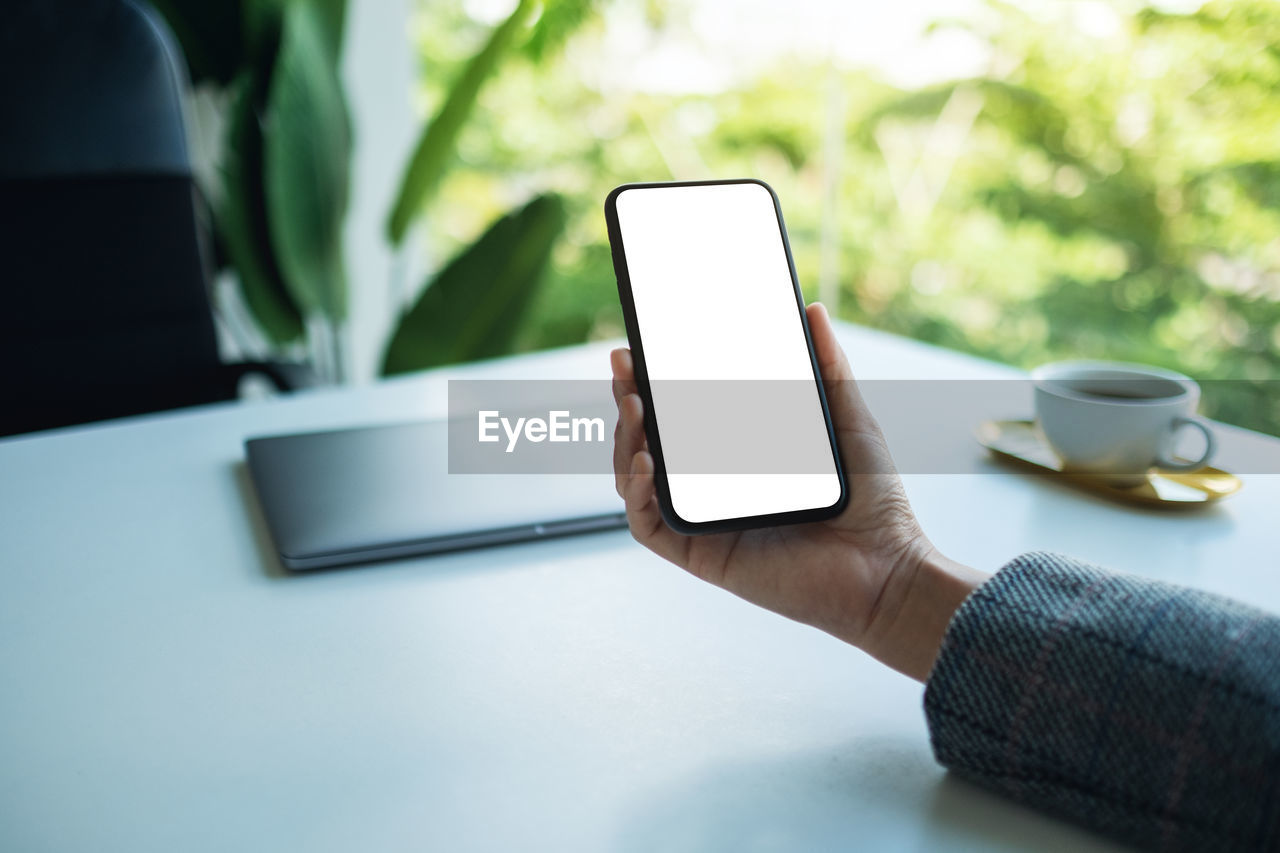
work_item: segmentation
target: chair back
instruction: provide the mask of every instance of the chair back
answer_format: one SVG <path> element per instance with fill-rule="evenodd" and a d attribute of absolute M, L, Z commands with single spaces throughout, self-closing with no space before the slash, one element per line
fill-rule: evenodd
<path fill-rule="evenodd" d="M 0 392 L 0 435 L 228 399 L 236 393 L 221 366 L 211 308 L 204 235 L 185 137 L 182 95 L 186 72 L 172 38 L 155 12 L 128 0 L 9 0 L 4 34 L 0 40 L 0 194 Z"/>

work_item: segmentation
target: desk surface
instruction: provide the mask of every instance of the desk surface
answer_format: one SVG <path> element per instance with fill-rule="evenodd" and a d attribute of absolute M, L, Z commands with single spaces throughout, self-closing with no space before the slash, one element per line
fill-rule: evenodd
<path fill-rule="evenodd" d="M 249 435 L 441 416 L 448 378 L 606 377 L 608 345 L 598 344 L 400 379 L 379 385 L 133 419 L 0 442 L 0 843 L 5 850 L 178 850 L 677 849 L 1077 849 L 1105 844 L 1075 828 L 1017 807 L 948 777 L 931 759 L 921 707 L 922 688 L 828 636 L 762 611 L 698 582 L 647 553 L 621 532 L 298 576 L 280 571 L 244 476 L 242 440 Z M 971 474 L 908 475 L 907 489 L 925 528 L 944 553 L 989 571 L 1026 549 L 1058 550 L 1121 569 L 1210 589 L 1280 610 L 1275 523 L 1280 476 L 1251 476 L 1241 494 L 1205 512 L 1174 514 L 1124 508 L 988 462 L 967 436 L 972 425 L 939 413 L 938 433 L 974 458 Z M 1008 369 L 866 330 L 842 326 L 841 337 L 862 377 L 980 378 L 1010 376 Z M 1222 438 L 1226 459 L 1280 443 L 1231 429 Z"/>

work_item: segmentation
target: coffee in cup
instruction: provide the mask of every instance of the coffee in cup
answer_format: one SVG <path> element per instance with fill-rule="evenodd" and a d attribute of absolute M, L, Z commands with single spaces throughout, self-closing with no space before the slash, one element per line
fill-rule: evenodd
<path fill-rule="evenodd" d="M 1164 369 L 1133 364 L 1099 361 L 1067 361 L 1043 365 L 1032 372 L 1037 423 L 1049 444 L 1062 461 L 1065 470 L 1102 475 L 1119 484 L 1143 482 L 1152 466 L 1171 471 L 1189 471 L 1205 466 L 1216 448 L 1211 428 L 1194 414 L 1199 400 L 1199 386 L 1187 376 Z M 1198 459 L 1189 460 L 1173 456 L 1178 434 L 1187 427 L 1203 434 L 1204 448 Z"/>

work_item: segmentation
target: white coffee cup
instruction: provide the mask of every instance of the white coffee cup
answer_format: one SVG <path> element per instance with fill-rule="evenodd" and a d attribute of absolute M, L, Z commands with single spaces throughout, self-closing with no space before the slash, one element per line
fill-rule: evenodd
<path fill-rule="evenodd" d="M 1190 471 L 1204 466 L 1216 450 L 1211 427 L 1194 415 L 1199 399 L 1200 387 L 1188 377 L 1172 371 L 1142 365 L 1100 361 L 1067 361 L 1043 365 L 1032 372 L 1037 423 L 1066 470 L 1104 475 L 1113 482 L 1130 484 L 1143 481 L 1152 466 L 1171 471 Z M 1190 460 L 1173 457 L 1178 432 L 1188 427 L 1201 431 L 1205 446 L 1199 458 Z"/>

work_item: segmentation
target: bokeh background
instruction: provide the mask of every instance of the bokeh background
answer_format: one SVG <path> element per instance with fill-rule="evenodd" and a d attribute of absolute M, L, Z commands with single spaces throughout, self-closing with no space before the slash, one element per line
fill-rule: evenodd
<path fill-rule="evenodd" d="M 1109 0 L 866 4 L 821 0 L 571 0 L 530 7 L 478 86 L 428 195 L 419 200 L 412 239 L 388 243 L 392 261 L 382 270 L 349 270 L 350 287 L 384 289 L 388 329 L 506 214 L 551 193 L 564 217 L 553 248 L 524 299 L 511 301 L 506 330 L 478 355 L 537 349 L 623 335 L 601 208 L 611 187 L 630 181 L 756 176 L 772 184 L 782 201 L 802 286 L 847 320 L 1024 367 L 1067 356 L 1124 359 L 1175 368 L 1207 382 L 1204 411 L 1224 420 L 1280 435 L 1280 399 L 1268 391 L 1280 374 L 1280 7 L 1270 0 L 1223 0 L 1153 4 Z M 518 5 L 510 0 L 418 0 L 405 6 L 405 33 L 414 61 L 409 114 L 428 131 Z M 431 311 L 453 326 L 443 295 Z M 392 333 L 359 345 L 376 351 Z M 356 144 L 378 130 L 358 126 Z M 336 335 L 351 333 L 339 316 Z"/>

